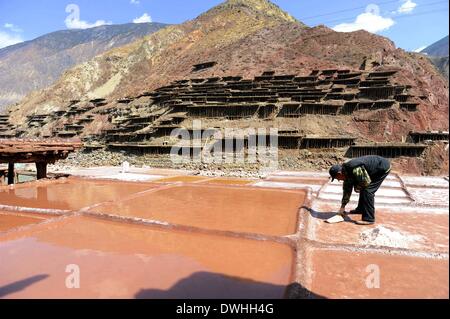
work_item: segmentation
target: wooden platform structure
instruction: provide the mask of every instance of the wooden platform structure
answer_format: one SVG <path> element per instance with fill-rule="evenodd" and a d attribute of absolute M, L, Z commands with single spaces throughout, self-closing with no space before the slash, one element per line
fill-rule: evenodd
<path fill-rule="evenodd" d="M 345 156 L 351 158 L 370 155 L 377 155 L 382 156 L 387 158 L 408 157 L 420 157 L 426 148 L 426 145 L 409 143 L 374 143 L 376 144 L 371 144 L 353 145 L 349 147 Z"/>
<path fill-rule="evenodd" d="M 417 132 L 411 131 L 408 136 L 408 140 L 414 143 L 421 143 L 428 140 L 429 141 L 448 141 L 449 139 L 449 132 L 447 131 L 429 131 Z"/>
<path fill-rule="evenodd" d="M 52 164 L 59 160 L 65 159 L 70 153 L 75 151 L 83 146 L 82 142 L 74 141 L 65 141 L 53 140 L 49 141 L 35 140 L 11 139 L 0 139 L 0 163 L 8 163 L 8 184 L 14 184 L 14 163 L 35 163 L 37 171 L 37 179 L 42 179 L 47 177 L 47 164 Z"/>

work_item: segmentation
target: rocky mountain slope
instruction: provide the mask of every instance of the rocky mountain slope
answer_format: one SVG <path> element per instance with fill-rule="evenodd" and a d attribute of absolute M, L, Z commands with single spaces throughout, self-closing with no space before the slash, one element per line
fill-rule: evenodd
<path fill-rule="evenodd" d="M 449 80 L 449 36 L 447 36 L 442 39 L 434 43 L 420 52 L 422 53 L 426 53 L 430 59 L 433 63 L 444 76 Z"/>
<path fill-rule="evenodd" d="M 449 56 L 444 56 L 446 57 L 429 57 L 430 59 L 436 67 L 447 79 L 448 81 L 449 77 Z"/>
<path fill-rule="evenodd" d="M 120 47 L 152 33 L 166 26 L 159 23 L 144 23 L 140 24 L 108 25 L 82 30 L 66 30 L 54 32 L 26 42 L 0 49 L 0 110 L 7 105 L 17 102 L 27 94 L 34 90 L 42 89 L 51 84 L 61 76 L 64 71 L 80 63 L 88 61 L 97 55 L 116 47 Z"/>
<path fill-rule="evenodd" d="M 421 51 L 421 53 L 425 53 L 431 56 L 441 57 L 450 55 L 449 54 L 449 36 L 447 36 L 432 44 Z"/>

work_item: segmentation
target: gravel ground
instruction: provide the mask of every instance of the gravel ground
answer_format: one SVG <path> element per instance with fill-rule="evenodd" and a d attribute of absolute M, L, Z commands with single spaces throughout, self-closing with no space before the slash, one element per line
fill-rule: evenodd
<path fill-rule="evenodd" d="M 90 152 L 78 152 L 70 155 L 66 160 L 60 161 L 49 167 L 49 171 L 60 170 L 66 170 L 70 168 L 77 167 L 114 166 L 119 166 L 126 161 L 131 165 L 137 167 L 170 168 L 192 170 L 198 175 L 211 176 L 227 176 L 249 178 L 261 178 L 266 176 L 270 171 L 264 163 L 264 161 L 257 161 L 257 163 L 224 163 L 220 164 L 214 163 L 197 163 L 190 161 L 186 163 L 173 163 L 168 155 L 138 155 L 128 154 L 124 152 L 112 152 L 104 150 L 97 150 Z M 278 164 L 275 168 L 281 170 L 322 171 L 327 170 L 331 165 L 345 160 L 343 156 L 324 152 L 311 152 L 306 150 L 296 151 L 288 151 L 280 150 L 278 157 Z"/>

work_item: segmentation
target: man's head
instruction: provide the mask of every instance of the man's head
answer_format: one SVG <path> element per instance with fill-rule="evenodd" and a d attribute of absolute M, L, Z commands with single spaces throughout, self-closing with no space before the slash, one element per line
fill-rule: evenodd
<path fill-rule="evenodd" d="M 335 180 L 333 179 L 338 179 L 340 181 L 345 180 L 345 176 L 342 170 L 342 166 L 340 165 L 334 165 L 330 168 L 329 173 L 332 179 L 333 182 Z"/>

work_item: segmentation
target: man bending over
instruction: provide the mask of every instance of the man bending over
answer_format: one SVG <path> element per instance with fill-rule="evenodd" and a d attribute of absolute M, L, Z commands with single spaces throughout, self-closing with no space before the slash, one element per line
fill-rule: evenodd
<path fill-rule="evenodd" d="M 337 213 L 343 217 L 346 215 L 345 208 L 350 199 L 353 188 L 359 195 L 359 200 L 358 205 L 355 210 L 351 211 L 350 214 L 362 214 L 362 220 L 355 223 L 359 225 L 372 225 L 375 221 L 375 213 L 374 198 L 376 192 L 390 172 L 391 168 L 390 162 L 386 159 L 379 156 L 371 155 L 352 159 L 341 165 L 335 165 L 330 168 L 329 173 L 333 182 L 335 178 L 340 181 L 344 181 L 343 186 L 343 195 L 341 207 Z"/>

